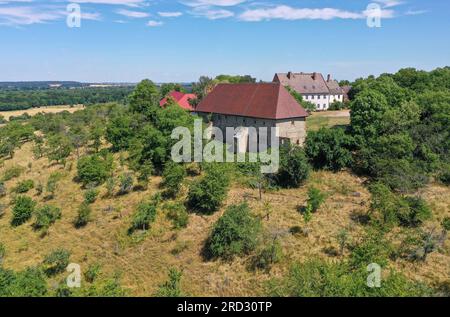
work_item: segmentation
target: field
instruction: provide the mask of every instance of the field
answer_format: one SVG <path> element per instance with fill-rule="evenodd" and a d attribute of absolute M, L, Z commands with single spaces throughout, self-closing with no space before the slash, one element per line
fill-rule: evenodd
<path fill-rule="evenodd" d="M 188 227 L 180 230 L 174 230 L 161 209 L 155 223 L 145 235 L 131 238 L 127 233 L 130 222 L 130 217 L 139 201 L 150 196 L 159 190 L 160 177 L 152 177 L 150 187 L 145 191 L 135 191 L 125 196 L 105 198 L 105 188 L 103 188 L 98 200 L 93 206 L 93 221 L 84 228 L 75 230 L 72 222 L 83 199 L 83 192 L 79 184 L 73 182 L 76 172 L 76 156 L 72 156 L 65 168 L 50 164 L 46 158 L 33 160 L 32 145 L 27 142 L 15 155 L 13 160 L 6 160 L 0 170 L 1 176 L 7 167 L 20 165 L 26 170 L 19 178 L 6 182 L 7 189 L 12 189 L 20 180 L 33 179 L 37 182 L 46 183 L 50 173 L 57 171 L 63 175 L 55 198 L 50 203 L 62 208 L 62 218 L 51 227 L 47 236 L 43 237 L 33 229 L 30 223 L 14 228 L 10 226 L 11 212 L 9 207 L 0 221 L 0 240 L 7 248 L 4 266 L 16 270 L 40 264 L 44 256 L 54 249 L 62 247 L 71 251 L 71 262 L 80 264 L 83 271 L 91 264 L 97 263 L 101 265 L 102 277 L 108 278 L 118 273 L 130 296 L 151 296 L 160 284 L 167 279 L 168 267 L 176 267 L 183 271 L 182 288 L 185 293 L 194 296 L 251 296 L 264 295 L 266 282 L 273 277 L 282 276 L 294 261 L 304 261 L 312 257 L 327 258 L 334 261 L 338 259 L 332 252 L 338 248 L 336 236 L 342 228 L 348 231 L 352 241 L 357 241 L 364 230 L 357 220 L 358 216 L 367 212 L 370 196 L 364 184 L 366 180 L 345 172 L 334 173 L 322 171 L 313 172 L 306 185 L 298 189 L 271 191 L 263 194 L 263 201 L 270 203 L 272 212 L 267 220 L 263 211 L 263 202 L 258 201 L 258 192 L 243 186 L 235 180 L 224 207 L 212 216 L 202 216 L 191 214 Z M 201 255 L 202 248 L 214 223 L 223 213 L 225 206 L 247 200 L 255 214 L 260 215 L 263 220 L 267 240 L 279 237 L 284 253 L 283 260 L 268 273 L 262 271 L 254 272 L 247 269 L 251 257 L 240 258 L 228 263 L 217 261 L 205 261 Z M 437 252 L 432 253 L 425 263 L 396 262 L 395 267 L 402 270 L 413 279 L 433 284 L 445 282 L 450 274 L 450 249 L 448 245 Z M 448 187 L 432 184 L 417 193 L 429 201 L 435 217 L 424 225 L 428 228 L 438 227 L 443 218 L 450 214 L 450 191 Z M 319 213 L 315 214 L 311 222 L 306 224 L 297 209 L 305 204 L 307 188 L 312 185 L 325 192 L 328 198 Z M 339 125 L 348 123 L 348 117 L 335 113 L 316 113 L 307 121 L 311 131 L 325 125 Z M 29 194 L 42 206 L 45 200 L 32 190 Z M 290 228 L 300 226 L 307 234 L 290 234 Z M 9 198 L 0 198 L 0 204 L 9 205 Z M 63 278 L 64 274 L 53 279 L 54 284 Z M 116 155 L 118 174 L 121 168 Z"/>
<path fill-rule="evenodd" d="M 339 126 L 346 125 L 350 124 L 350 110 L 343 110 L 341 111 L 334 111 L 318 112 L 314 112 L 307 120 L 307 131 L 314 131 L 318 130 L 323 127 Z"/>
<path fill-rule="evenodd" d="M 67 106 L 62 105 L 64 106 L 52 106 L 35 108 L 31 108 L 26 110 L 4 111 L 0 111 L 0 116 L 3 116 L 7 121 L 10 117 L 23 115 L 24 113 L 28 113 L 31 117 L 39 113 L 57 113 L 65 111 L 72 113 L 79 110 L 83 109 L 84 107 L 83 105 Z"/>

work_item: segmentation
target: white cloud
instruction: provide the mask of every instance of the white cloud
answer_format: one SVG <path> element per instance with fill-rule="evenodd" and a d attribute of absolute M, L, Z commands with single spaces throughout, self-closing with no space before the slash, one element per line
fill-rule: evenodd
<path fill-rule="evenodd" d="M 163 22 L 151 20 L 152 21 L 148 21 L 147 26 L 152 27 L 157 27 L 163 25 Z"/>
<path fill-rule="evenodd" d="M 395 7 L 401 5 L 405 3 L 404 1 L 396 0 L 375 0 L 375 2 L 382 4 L 383 8 L 388 8 Z"/>
<path fill-rule="evenodd" d="M 186 2 L 185 4 L 192 7 L 211 6 L 215 6 L 226 7 L 235 6 L 242 3 L 246 2 L 248 0 L 195 0 L 190 2 Z"/>
<path fill-rule="evenodd" d="M 245 11 L 238 18 L 244 21 L 257 21 L 277 19 L 288 20 L 314 19 L 329 20 L 337 18 L 344 19 L 359 19 L 365 17 L 362 13 L 346 11 L 332 8 L 313 9 L 307 8 L 295 8 L 284 5 L 271 8 L 252 9 Z"/>
<path fill-rule="evenodd" d="M 148 17 L 151 15 L 149 14 L 144 12 L 127 10 L 125 9 L 119 9 L 121 10 L 117 10 L 116 13 L 127 17 L 134 18 L 143 18 Z"/>
<path fill-rule="evenodd" d="M 425 14 L 429 12 L 428 10 L 409 10 L 405 12 L 405 15 L 418 15 Z"/>
<path fill-rule="evenodd" d="M 158 12 L 158 16 L 159 15 L 162 17 L 179 17 L 183 15 L 183 13 L 181 12 Z"/>
<path fill-rule="evenodd" d="M 146 0 L 72 0 L 69 2 L 80 3 L 88 3 L 97 4 L 116 5 L 121 5 L 135 7 L 139 6 L 144 4 Z"/>
<path fill-rule="evenodd" d="M 61 18 L 61 14 L 59 12 L 49 11 L 42 11 L 37 9 L 33 7 L 22 6 L 20 7 L 0 7 L 0 24 L 5 25 L 27 25 L 39 23 L 45 23 L 57 20 Z"/>
<path fill-rule="evenodd" d="M 234 12 L 228 10 L 222 9 L 213 9 L 209 7 L 199 7 L 189 12 L 193 15 L 195 16 L 204 17 L 210 20 L 214 20 L 227 18 L 232 17 L 234 16 Z"/>

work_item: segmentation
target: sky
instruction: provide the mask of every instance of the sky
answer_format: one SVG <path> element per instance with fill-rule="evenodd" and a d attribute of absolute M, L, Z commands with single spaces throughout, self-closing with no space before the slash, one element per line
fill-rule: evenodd
<path fill-rule="evenodd" d="M 337 79 L 352 79 L 388 72 L 394 72 L 401 68 L 410 67 L 427 70 L 450 65 L 450 1 L 444 0 L 207 0 L 0 0 L 0 81 L 71 80 L 86 82 L 135 82 L 148 78 L 156 82 L 193 82 L 203 75 L 214 76 L 221 74 L 248 74 L 260 80 L 271 81 L 275 72 L 321 72 Z"/>

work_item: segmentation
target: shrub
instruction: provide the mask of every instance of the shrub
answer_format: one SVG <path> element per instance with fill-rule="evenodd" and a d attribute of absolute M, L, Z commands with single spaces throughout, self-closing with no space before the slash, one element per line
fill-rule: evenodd
<path fill-rule="evenodd" d="M 35 220 L 34 225 L 35 229 L 40 230 L 44 230 L 42 231 L 47 232 L 48 228 L 58 220 L 61 219 L 61 209 L 54 206 L 46 205 L 42 207 L 37 209 L 35 213 Z"/>
<path fill-rule="evenodd" d="M 442 224 L 441 222 L 443 228 L 447 231 L 450 231 L 450 217 L 445 217 L 442 222 Z"/>
<path fill-rule="evenodd" d="M 317 212 L 317 211 L 325 200 L 325 194 L 321 193 L 319 189 L 312 187 L 308 189 L 308 198 L 307 203 L 309 207 L 310 205 L 310 211 L 313 213 Z"/>
<path fill-rule="evenodd" d="M 38 268 L 28 268 L 23 271 L 17 272 L 18 273 L 0 268 L 0 297 L 42 297 L 46 295 L 48 291 L 45 277 L 42 271 Z"/>
<path fill-rule="evenodd" d="M 93 204 L 97 199 L 99 192 L 97 189 L 93 188 L 88 190 L 84 193 L 84 202 L 87 204 Z"/>
<path fill-rule="evenodd" d="M 52 276 L 60 273 L 65 271 L 69 263 L 70 256 L 70 252 L 65 249 L 61 248 L 53 251 L 44 258 L 43 264 L 45 268 L 45 272 L 48 276 Z"/>
<path fill-rule="evenodd" d="M 5 197 L 7 194 L 7 190 L 5 185 L 4 182 L 0 181 L 0 198 Z"/>
<path fill-rule="evenodd" d="M 315 168 L 320 169 L 322 168 L 334 171 L 338 171 L 346 167 L 351 165 L 352 159 L 352 154 L 350 150 L 352 145 L 352 140 L 351 136 L 348 136 L 343 129 L 337 129 L 323 128 L 316 132 L 313 131 L 309 132 L 306 140 L 305 151 L 309 160 Z"/>
<path fill-rule="evenodd" d="M 112 156 L 108 155 L 105 157 L 104 157 L 97 154 L 93 155 L 87 156 L 80 158 L 77 164 L 78 178 L 85 186 L 91 184 L 99 185 L 103 184 L 110 175 L 113 167 L 113 161 Z"/>
<path fill-rule="evenodd" d="M 227 208 L 227 209 L 223 215 L 214 226 L 210 236 L 205 246 L 205 255 L 209 258 L 221 258 L 227 260 L 231 259 L 235 256 L 247 254 L 254 250 L 257 246 L 258 240 L 262 225 L 260 219 L 252 215 L 250 209 L 246 203 L 238 205 L 233 205 Z"/>
<path fill-rule="evenodd" d="M 26 193 L 30 190 L 34 188 L 34 181 L 32 180 L 25 180 L 20 182 L 19 182 L 17 186 L 14 188 L 14 192 L 19 193 Z"/>
<path fill-rule="evenodd" d="M 183 181 L 186 176 L 186 171 L 183 165 L 179 164 L 168 164 L 164 171 L 163 176 L 162 185 L 165 189 L 164 193 L 166 197 L 170 197 L 171 198 L 176 197 L 177 193 L 180 191 L 181 185 Z"/>
<path fill-rule="evenodd" d="M 271 269 L 272 265 L 278 263 L 281 259 L 283 254 L 282 249 L 280 244 L 276 239 L 274 241 L 260 250 L 253 259 L 252 264 L 252 269 L 259 269 L 266 270 L 268 273 Z"/>
<path fill-rule="evenodd" d="M 404 197 L 404 201 L 408 204 L 409 208 L 400 209 L 398 214 L 398 218 L 401 225 L 408 227 L 416 227 L 420 225 L 425 221 L 431 218 L 432 214 L 430 208 L 422 198 L 418 197 Z"/>
<path fill-rule="evenodd" d="M 31 218 L 36 204 L 30 197 L 24 196 L 18 196 L 14 201 L 14 205 L 12 210 L 13 216 L 11 223 L 14 226 L 19 226 L 23 224 Z"/>
<path fill-rule="evenodd" d="M 378 297 L 396 297 L 403 296 L 407 297 L 426 296 L 430 296 L 430 290 L 422 284 L 410 281 L 404 276 L 393 271 L 388 275 L 384 277 L 380 288 L 376 287 L 372 288 L 367 287 L 367 270 L 353 270 L 347 266 L 346 262 L 332 263 L 328 263 L 323 260 L 313 259 L 303 263 L 296 263 L 292 265 L 288 274 L 284 278 L 271 280 L 268 284 L 268 294 L 272 296 L 311 297 L 365 297 L 369 296 Z"/>
<path fill-rule="evenodd" d="M 328 110 L 335 111 L 341 110 L 345 109 L 345 104 L 342 102 L 338 101 L 334 101 L 329 107 Z"/>
<path fill-rule="evenodd" d="M 39 196 L 43 193 L 44 189 L 43 185 L 41 185 L 43 184 L 39 182 L 36 186 L 36 195 Z"/>
<path fill-rule="evenodd" d="M 107 197 L 112 197 L 114 194 L 115 187 L 116 185 L 116 181 L 113 177 L 109 177 L 106 181 Z"/>
<path fill-rule="evenodd" d="M 276 180 L 278 185 L 287 188 L 298 188 L 306 180 L 308 176 L 310 171 L 310 167 L 303 149 L 297 146 L 286 145 L 281 147 L 280 152 L 280 166 L 277 174 L 276 175 Z"/>
<path fill-rule="evenodd" d="M 183 296 L 180 286 L 180 284 L 182 276 L 182 272 L 181 272 L 174 268 L 170 268 L 169 271 L 169 277 L 168 281 L 160 285 L 156 293 L 155 294 L 156 297 L 179 297 Z"/>
<path fill-rule="evenodd" d="M 133 176 L 131 173 L 125 173 L 121 175 L 119 179 L 119 194 L 122 195 L 128 194 L 132 190 L 134 181 Z"/>
<path fill-rule="evenodd" d="M 51 199 L 53 198 L 57 188 L 57 185 L 62 176 L 61 175 L 60 173 L 52 173 L 49 177 L 46 186 L 46 191 L 50 194 L 46 197 L 49 199 Z"/>
<path fill-rule="evenodd" d="M 79 208 L 77 216 L 74 221 L 74 224 L 76 228 L 80 228 L 86 226 L 90 220 L 91 214 L 92 211 L 90 206 L 86 203 L 82 203 Z"/>
<path fill-rule="evenodd" d="M 224 170 L 217 165 L 213 165 L 208 168 L 205 176 L 201 180 L 197 181 L 190 186 L 188 194 L 188 205 L 191 209 L 196 210 L 202 213 L 211 214 L 217 210 L 221 205 L 227 194 L 229 185 L 229 176 Z"/>
<path fill-rule="evenodd" d="M 444 184 L 448 186 L 449 184 L 450 186 L 450 164 L 447 164 L 443 170 L 443 171 L 440 172 L 439 176 L 438 176 L 440 181 Z"/>
<path fill-rule="evenodd" d="M 167 218 L 172 221 L 172 223 L 175 229 L 178 229 L 187 227 L 189 220 L 189 214 L 188 214 L 184 205 L 180 203 L 167 203 L 164 207 L 167 212 Z"/>
<path fill-rule="evenodd" d="M 0 267 L 1 267 L 3 260 L 6 254 L 6 249 L 4 245 L 2 245 L 4 244 L 0 242 Z"/>
<path fill-rule="evenodd" d="M 24 168 L 20 166 L 13 166 L 11 167 L 6 169 L 4 172 L 2 179 L 2 181 L 8 181 L 14 178 L 16 178 L 20 176 L 24 170 Z"/>
<path fill-rule="evenodd" d="M 141 202 L 138 206 L 136 211 L 132 219 L 132 223 L 130 228 L 130 232 L 141 229 L 146 231 L 149 227 L 150 223 L 154 222 L 156 218 L 157 210 L 156 205 L 151 202 Z"/>
<path fill-rule="evenodd" d="M 381 232 L 374 230 L 369 230 L 364 237 L 361 242 L 356 245 L 352 247 L 352 250 L 349 262 L 350 266 L 355 269 L 360 268 L 365 268 L 372 263 L 376 263 L 381 266 L 386 266 L 389 257 L 391 253 L 392 249 L 391 245 L 386 240 Z"/>
<path fill-rule="evenodd" d="M 101 268 L 99 264 L 90 264 L 86 272 L 84 274 L 86 281 L 90 282 L 88 283 L 93 283 L 97 277 L 100 273 Z"/>

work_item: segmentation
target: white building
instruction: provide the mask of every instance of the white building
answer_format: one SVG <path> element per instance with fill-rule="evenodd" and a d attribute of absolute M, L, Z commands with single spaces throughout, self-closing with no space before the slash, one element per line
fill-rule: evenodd
<path fill-rule="evenodd" d="M 276 73 L 272 82 L 280 83 L 285 86 L 289 86 L 302 95 L 304 100 L 315 104 L 319 111 L 327 110 L 332 103 L 336 101 L 343 102 L 344 98 L 344 92 L 336 81 L 331 79 L 331 75 L 327 75 L 327 80 L 325 80 L 321 73 L 297 73 L 290 72 L 286 73 Z"/>

